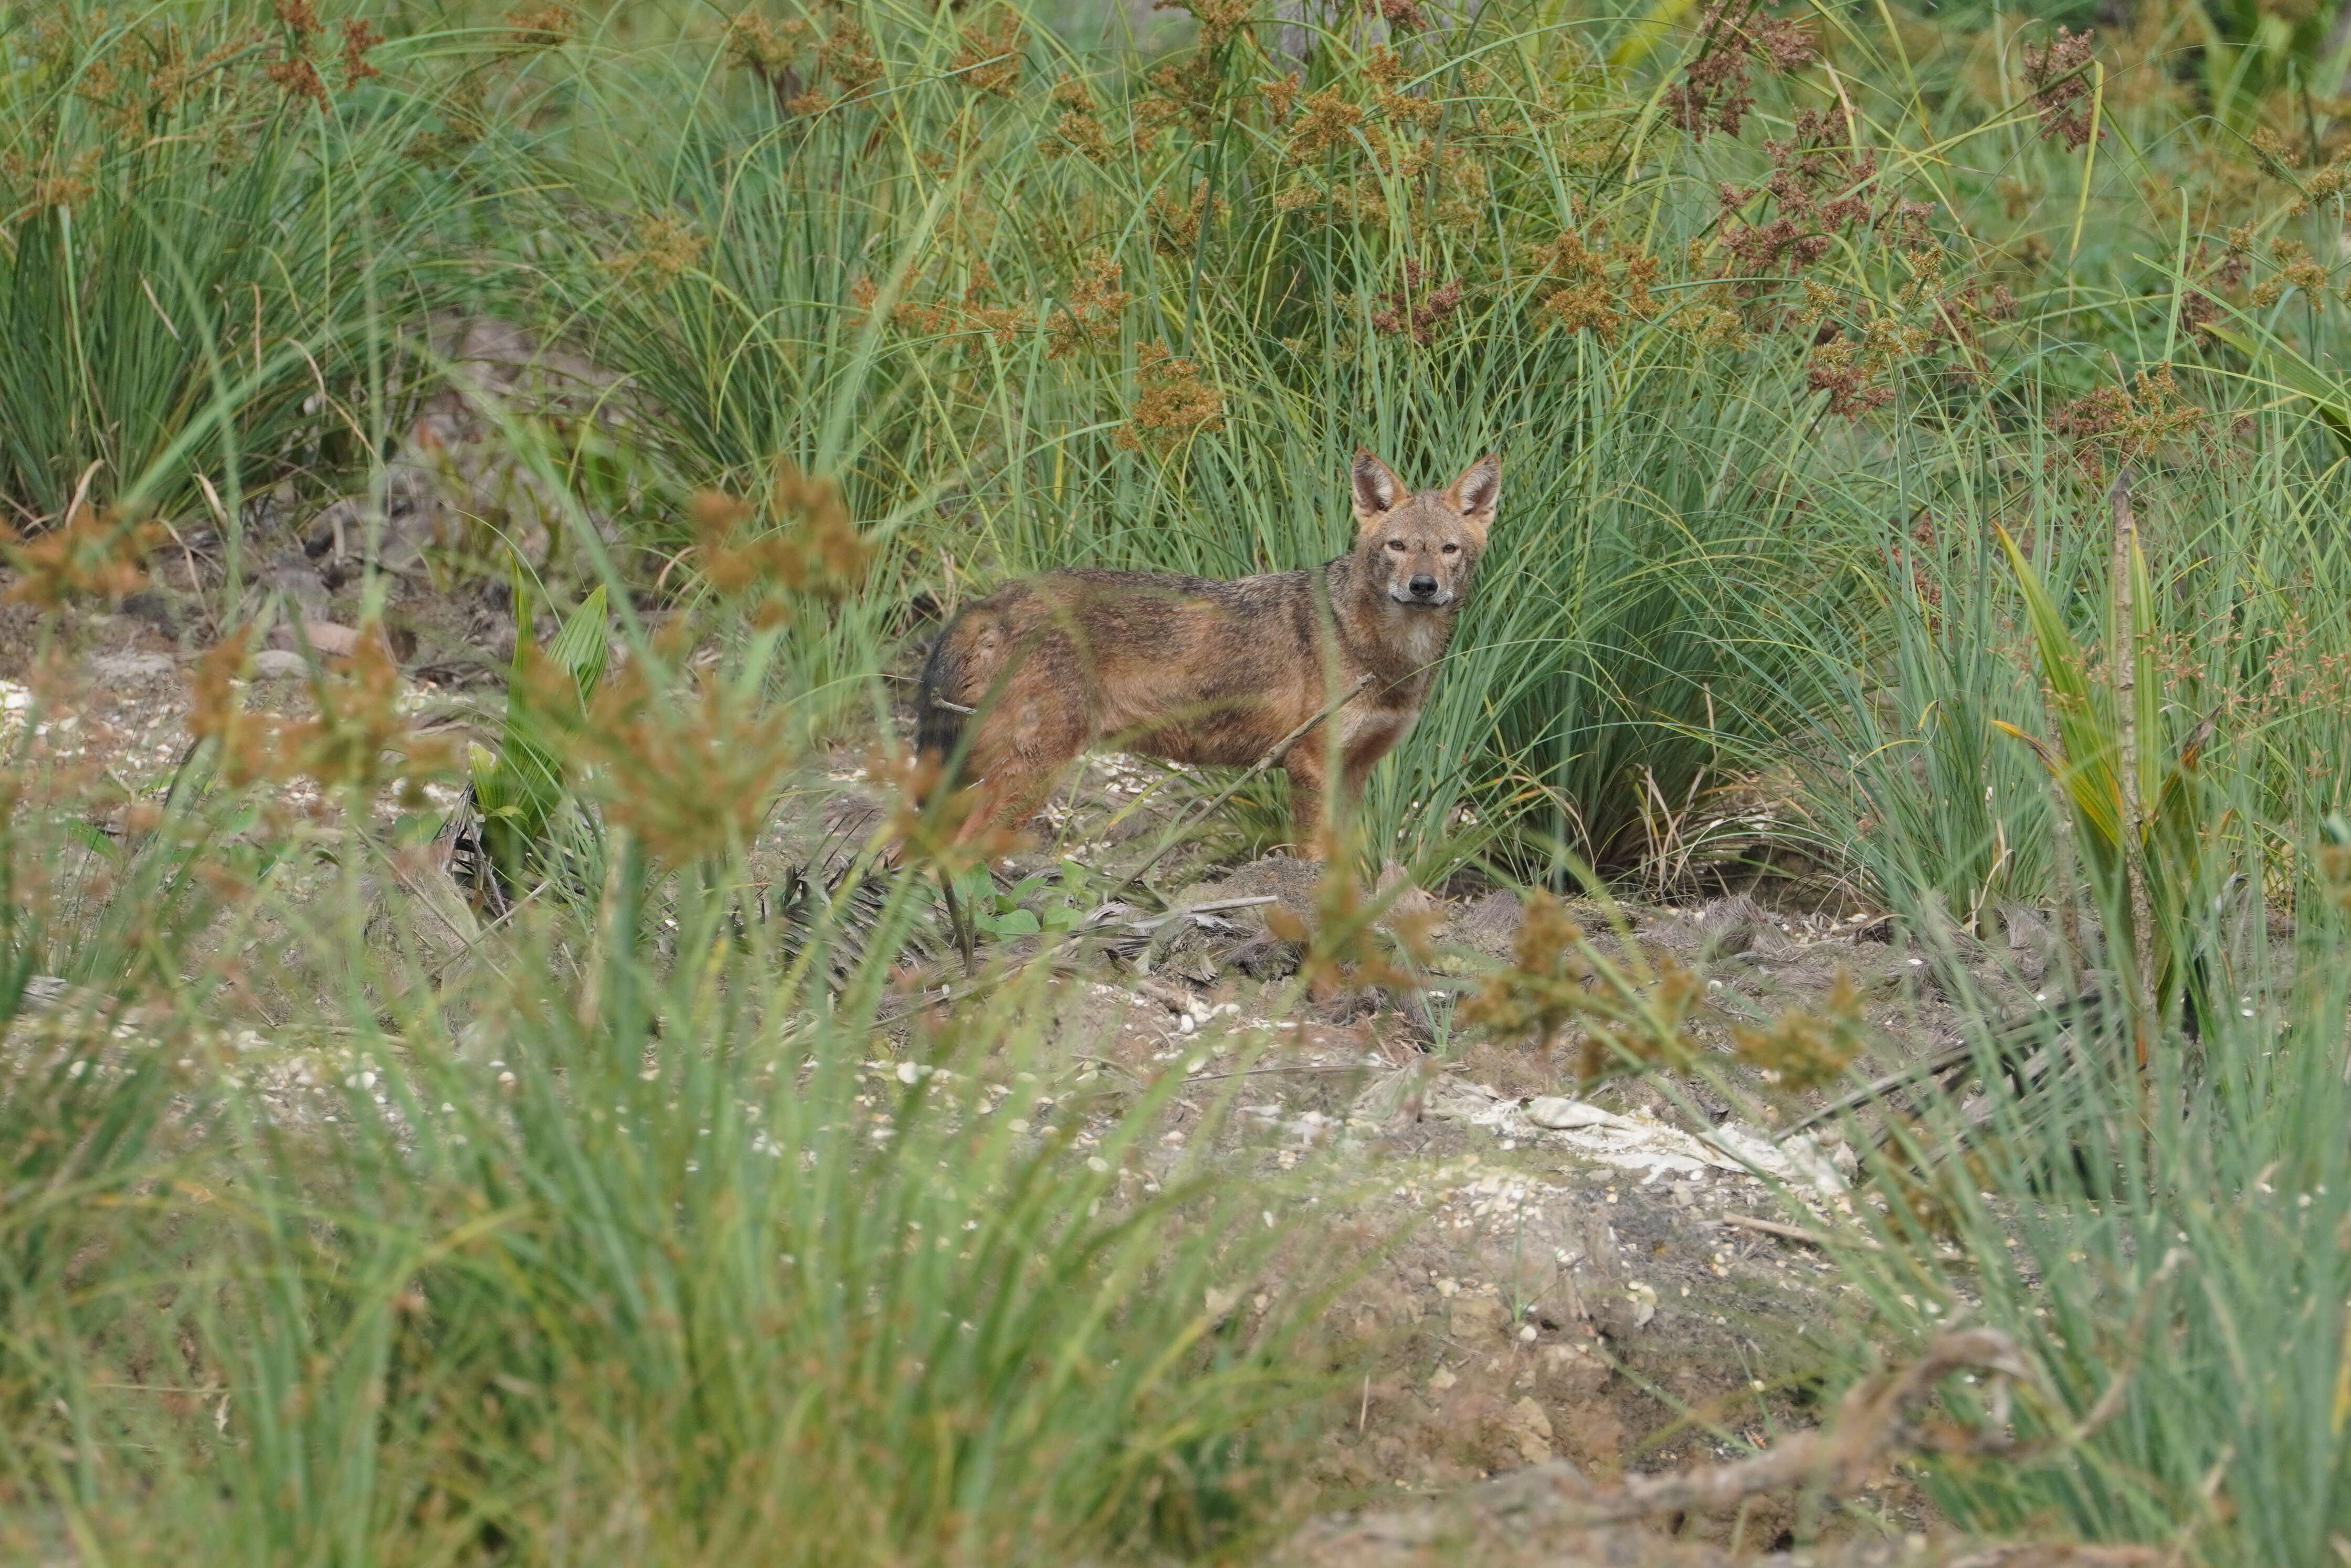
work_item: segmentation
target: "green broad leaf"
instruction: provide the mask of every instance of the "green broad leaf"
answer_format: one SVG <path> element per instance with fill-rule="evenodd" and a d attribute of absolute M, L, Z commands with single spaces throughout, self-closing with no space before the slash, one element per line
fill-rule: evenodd
<path fill-rule="evenodd" d="M 954 879 L 953 885 L 957 897 L 970 908 L 976 911 L 994 909 L 998 894 L 993 880 L 986 866 L 975 864 L 967 868 Z"/>
<path fill-rule="evenodd" d="M 510 815 L 514 810 L 513 789 L 515 772 L 505 766 L 501 756 L 478 743 L 470 743 L 468 748 L 469 780 L 472 785 L 475 806 L 486 816 Z"/>
<path fill-rule="evenodd" d="M 2044 763 L 2055 755 L 2063 763 L 2051 763 L 2059 783 L 2097 847 L 2112 852 L 2121 844 L 2120 788 L 2115 768 L 2116 739 L 2105 705 L 2088 685 L 2083 653 L 2033 568 L 2003 528 L 1995 529 L 2016 576 L 2034 638 L 2043 678 L 2050 690 L 2060 739 L 2057 753 L 2043 752 Z"/>
<path fill-rule="evenodd" d="M 603 675 L 609 655 L 607 637 L 607 588 L 601 583 L 591 591 L 565 622 L 546 650 L 549 658 L 573 677 L 583 706 Z"/>
<path fill-rule="evenodd" d="M 469 769 L 475 802 L 489 827 L 492 852 L 510 875 L 521 873 L 527 863 L 546 853 L 549 824 L 564 800 L 568 781 L 559 758 L 543 739 L 545 719 L 533 710 L 533 695 L 527 676 L 531 643 L 518 633 L 511 664 L 505 725 L 496 752 L 477 745 L 468 748 Z M 601 583 L 587 595 L 543 650 L 543 657 L 568 674 L 580 712 L 606 668 L 608 592 Z M 519 626 L 528 626 L 530 588 L 518 559 L 511 563 L 511 582 Z"/>
<path fill-rule="evenodd" d="M 1029 910 L 1016 908 L 1005 914 L 988 918 L 985 923 L 991 934 L 999 937 L 1009 937 L 1039 934 L 1043 928 L 1036 914 Z"/>

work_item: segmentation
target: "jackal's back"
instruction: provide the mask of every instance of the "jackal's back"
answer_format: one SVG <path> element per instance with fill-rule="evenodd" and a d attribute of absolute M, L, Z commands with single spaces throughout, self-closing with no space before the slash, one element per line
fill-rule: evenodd
<path fill-rule="evenodd" d="M 954 756 L 966 717 L 956 707 L 987 712 L 995 748 L 1020 753 L 1110 737 L 1176 761 L 1249 761 L 1297 719 L 1291 712 L 1314 675 L 1315 608 L 1309 572 L 1293 571 L 1226 581 L 1165 573 L 1073 570 L 1021 580 L 964 609 L 942 633 L 925 666 L 919 693 L 918 745 L 944 759 Z"/>

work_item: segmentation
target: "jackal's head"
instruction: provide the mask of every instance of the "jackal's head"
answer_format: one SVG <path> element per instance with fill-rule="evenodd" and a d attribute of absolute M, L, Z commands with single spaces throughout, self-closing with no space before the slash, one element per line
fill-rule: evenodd
<path fill-rule="evenodd" d="M 1491 453 L 1468 467 L 1447 489 L 1410 494 L 1390 468 L 1365 448 L 1357 450 L 1352 471 L 1353 507 L 1360 531 L 1356 548 L 1392 601 L 1410 609 L 1435 610 L 1452 606 L 1468 589 L 1492 520 L 1499 494 L 1499 457 Z"/>

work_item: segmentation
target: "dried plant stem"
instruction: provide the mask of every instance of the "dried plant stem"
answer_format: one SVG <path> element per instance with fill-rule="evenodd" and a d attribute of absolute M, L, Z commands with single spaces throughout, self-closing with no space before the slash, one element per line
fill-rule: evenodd
<path fill-rule="evenodd" d="M 1625 1521 L 1668 1513 L 1718 1510 L 1762 1492 L 1813 1485 L 1838 1497 L 1858 1491 L 1890 1456 L 1921 1445 L 1907 1416 L 1951 1372 L 1971 1370 L 2030 1382 L 2032 1375 L 2007 1334 L 1982 1327 L 1944 1333 L 1930 1343 L 1916 1361 L 1858 1384 L 1842 1399 L 1834 1423 L 1819 1430 L 1799 1433 L 1743 1460 L 1672 1474 L 1635 1477 L 1574 1509 L 1585 1523 Z M 1997 1439 L 1986 1438 L 1981 1446 L 1998 1447 Z"/>
<path fill-rule="evenodd" d="M 1832 1239 L 1803 1227 L 1734 1212 L 1725 1212 L 1714 1218 L 1722 1225 L 1794 1241 L 1824 1251 L 1833 1245 Z M 1870 1252 L 1885 1252 L 1885 1245 L 1871 1237 L 1849 1236 L 1843 1239 L 1846 1244 Z M 1938 1260 L 1948 1263 L 1965 1264 L 1971 1260 L 1957 1249 L 1938 1248 L 1933 1253 Z"/>
<path fill-rule="evenodd" d="M 2117 741 L 2116 763 L 2120 814 L 2118 848 L 2125 873 L 2130 906 L 2129 936 L 2132 946 L 2123 979 L 2129 988 L 2137 1061 L 2142 1069 L 2147 1065 L 2153 1010 L 2150 961 L 2154 936 L 2145 874 L 2142 802 L 2140 797 L 2136 716 L 2137 649 L 2135 627 L 2133 561 L 2138 548 L 2128 463 L 2121 465 L 2109 495 L 2111 520 L 2110 581 L 2113 620 L 2110 644 Z"/>
<path fill-rule="evenodd" d="M 2017 1445 L 1994 1421 L 1971 1432 L 1912 1420 L 1912 1414 L 1950 1374 L 1970 1372 L 2036 1390 L 2040 1384 L 2012 1340 L 2000 1330 L 1981 1326 L 1944 1332 L 1928 1343 L 1915 1360 L 1861 1381 L 1844 1396 L 1832 1421 L 1819 1429 L 1797 1433 L 1741 1460 L 1667 1474 L 1630 1477 L 1614 1487 L 1599 1488 L 1566 1465 L 1541 1465 L 1488 1483 L 1459 1500 L 1474 1517 L 1503 1524 L 1513 1540 L 1536 1532 L 1559 1542 L 1562 1533 L 1669 1516 L 1716 1513 L 1768 1492 L 1808 1488 L 1829 1497 L 1851 1496 L 1868 1483 L 1888 1461 L 1907 1452 L 1938 1451 L 2022 1457 L 2052 1453 L 2076 1442 L 2117 1413 L 2127 1377 L 2118 1374 L 2108 1392 L 2085 1417 L 2049 1440 Z M 1383 1549 L 1400 1542 L 1424 1542 L 1458 1525 L 1444 1515 L 1362 1517 L 1314 1541 L 1315 1561 L 1396 1562 L 1400 1558 Z M 2151 1550 L 2124 1546 L 2070 1561 L 2106 1564 L 2151 1563 L 2159 1560 Z"/>

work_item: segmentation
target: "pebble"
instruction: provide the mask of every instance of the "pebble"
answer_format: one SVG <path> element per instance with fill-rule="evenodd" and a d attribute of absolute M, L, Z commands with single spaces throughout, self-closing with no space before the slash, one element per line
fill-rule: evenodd
<path fill-rule="evenodd" d="M 302 654 L 290 650 L 265 649 L 253 655 L 252 673 L 256 680 L 296 679 L 304 677 L 308 672 L 308 665 Z"/>

